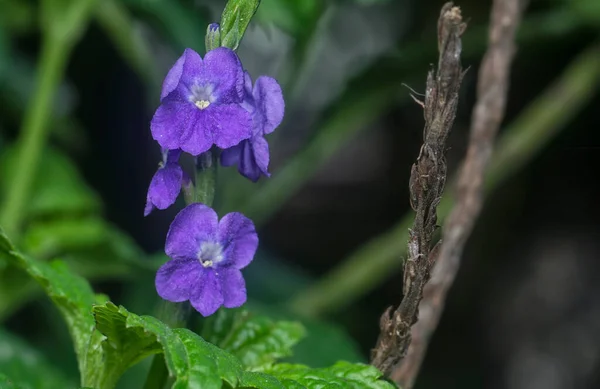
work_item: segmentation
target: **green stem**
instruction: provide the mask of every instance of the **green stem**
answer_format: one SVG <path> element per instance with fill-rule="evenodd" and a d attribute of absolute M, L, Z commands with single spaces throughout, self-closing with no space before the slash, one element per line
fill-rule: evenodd
<path fill-rule="evenodd" d="M 196 165 L 195 194 L 194 198 L 196 203 L 197 202 L 204 204 L 211 207 L 214 201 L 216 183 L 217 167 L 217 151 L 213 149 L 198 156 Z"/>
<path fill-rule="evenodd" d="M 48 125 L 51 114 L 51 110 L 57 88 L 64 72 L 70 45 L 62 40 L 54 38 L 52 34 L 47 34 L 43 40 L 41 57 L 38 72 L 38 85 L 34 95 L 28 106 L 17 143 L 19 148 L 18 155 L 18 163 L 12 184 L 8 186 L 8 192 L 0 213 L 0 220 L 7 234 L 14 238 L 18 231 L 23 218 L 26 204 L 30 197 L 30 192 L 39 162 L 41 153 L 48 136 Z"/>
<path fill-rule="evenodd" d="M 563 129 L 580 109 L 586 104 L 596 91 L 595 87 L 600 81 L 600 45 L 596 44 L 581 54 L 569 65 L 560 78 L 523 111 L 517 119 L 507 128 L 497 144 L 497 148 L 486 175 L 486 190 L 488 194 L 505 180 L 528 162 Z M 314 316 L 335 312 L 345 307 L 358 297 L 368 292 L 383 281 L 402 269 L 401 253 L 406 252 L 407 232 L 413 218 L 413 214 L 408 214 L 389 230 L 365 244 L 348 257 L 343 263 L 306 290 L 298 294 L 290 303 L 291 309 L 297 313 Z M 448 195 L 444 197 L 438 207 L 438 214 L 440 222 L 447 216 L 452 206 L 452 191 L 447 191 Z"/>
<path fill-rule="evenodd" d="M 217 167 L 217 152 L 213 149 L 202 154 L 197 157 L 195 181 L 193 190 L 193 194 L 185 196 L 187 205 L 198 202 L 208 206 L 212 206 L 214 200 L 216 183 Z M 159 305 L 156 316 L 162 321 L 172 328 L 187 327 L 191 312 L 191 308 L 188 302 L 182 303 L 173 303 L 168 301 L 162 300 Z M 162 389 L 166 387 L 169 381 L 169 373 L 162 354 L 158 354 L 154 358 L 144 385 L 143 389 Z"/>

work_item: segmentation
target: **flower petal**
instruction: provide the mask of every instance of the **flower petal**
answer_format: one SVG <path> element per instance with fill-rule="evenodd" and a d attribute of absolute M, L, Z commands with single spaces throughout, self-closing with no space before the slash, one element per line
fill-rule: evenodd
<path fill-rule="evenodd" d="M 247 141 L 244 141 L 240 152 L 238 164 L 238 171 L 245 177 L 255 182 L 260 178 L 261 172 L 260 168 L 258 166 L 254 157 L 254 153 L 251 139 Z"/>
<path fill-rule="evenodd" d="M 189 131 L 190 127 L 195 124 L 198 110 L 194 105 L 184 99 L 178 88 L 166 97 L 156 111 L 151 122 L 151 132 L 154 139 L 158 142 L 161 147 L 171 150 L 181 148 L 182 139 Z"/>
<path fill-rule="evenodd" d="M 167 165 L 157 170 L 151 181 L 147 195 L 147 203 L 145 211 L 145 216 L 147 216 L 152 210 L 155 207 L 162 210 L 167 208 L 175 202 L 180 192 L 182 183 L 183 173 L 181 166 L 176 163 L 168 163 Z M 148 207 L 150 203 L 152 206 Z"/>
<path fill-rule="evenodd" d="M 253 99 L 253 95 L 252 88 L 253 90 L 252 80 L 250 75 L 246 70 L 244 73 L 244 87 L 245 97 L 248 98 Z"/>
<path fill-rule="evenodd" d="M 187 48 L 181 56 L 185 58 L 183 63 L 179 86 L 182 84 L 189 90 L 190 86 L 195 84 L 198 79 L 202 78 L 204 72 L 205 64 L 200 55 L 195 51 L 193 49 Z"/>
<path fill-rule="evenodd" d="M 224 216 L 219 223 L 217 240 L 223 246 L 224 261 L 222 266 L 241 269 L 248 265 L 252 261 L 258 246 L 258 237 L 253 222 L 242 214 L 237 212 L 233 212 Z"/>
<path fill-rule="evenodd" d="M 223 104 L 240 103 L 244 96 L 244 71 L 241 63 L 237 55 L 233 50 L 224 47 L 220 47 L 212 50 L 207 53 L 204 58 L 204 68 L 201 76 L 195 81 L 201 84 L 209 84 L 214 85 L 213 94 L 216 99 L 216 103 Z"/>
<path fill-rule="evenodd" d="M 239 162 L 241 152 L 244 146 L 244 144 L 248 142 L 248 140 L 244 140 L 237 145 L 224 150 L 221 152 L 220 159 L 221 165 L 227 167 L 235 165 Z"/>
<path fill-rule="evenodd" d="M 173 221 L 167 234 L 165 246 L 165 251 L 168 256 L 174 259 L 196 259 L 202 241 L 214 241 L 217 239 L 218 219 L 216 212 L 208 206 L 199 203 L 195 203 L 188 206 L 179 212 Z"/>
<path fill-rule="evenodd" d="M 250 138 L 252 134 L 252 119 L 250 113 L 237 104 L 231 104 L 229 105 L 222 105 L 213 107 L 210 111 L 209 130 L 213 137 L 214 144 L 223 150 L 234 146 L 238 144 L 243 140 Z"/>
<path fill-rule="evenodd" d="M 178 259 L 169 261 L 160 267 L 156 274 L 155 283 L 156 289 L 159 296 L 164 299 L 173 302 L 182 302 L 190 299 L 191 293 L 197 285 L 202 284 L 202 279 L 205 278 L 206 272 L 200 263 L 196 260 L 186 260 Z"/>
<path fill-rule="evenodd" d="M 268 134 L 274 131 L 279 125 L 283 119 L 285 106 L 281 88 L 275 79 L 267 76 L 260 76 L 255 83 L 253 91 L 253 95 L 257 111 L 259 111 L 262 118 L 261 126 L 263 127 L 264 134 Z"/>
<path fill-rule="evenodd" d="M 231 268 L 219 270 L 217 274 L 221 285 L 221 290 L 224 298 L 223 305 L 227 308 L 234 308 L 242 306 L 247 301 L 247 295 L 245 282 L 242 274 L 240 270 Z"/>
<path fill-rule="evenodd" d="M 191 290 L 190 301 L 191 305 L 200 313 L 204 316 L 209 316 L 216 312 L 218 308 L 222 305 L 224 300 L 220 283 L 213 269 L 206 269 L 204 278 Z"/>
<path fill-rule="evenodd" d="M 185 60 L 185 52 L 183 53 L 171 68 L 167 74 L 163 82 L 162 87 L 161 95 L 160 97 L 161 101 L 170 93 L 175 90 L 178 84 L 181 77 Z"/>
<path fill-rule="evenodd" d="M 179 162 L 179 159 L 181 154 L 181 150 L 180 149 L 176 149 L 174 150 L 166 150 L 166 159 L 165 163 L 168 164 L 175 164 Z"/>
<path fill-rule="evenodd" d="M 212 118 L 211 117 L 209 111 L 196 109 L 194 113 L 190 118 L 186 132 L 182 135 L 181 142 L 181 146 L 182 150 L 194 156 L 198 155 L 205 152 L 211 148 L 213 144 L 213 135 L 211 131 Z"/>
<path fill-rule="evenodd" d="M 270 173 L 268 172 L 269 158 L 270 160 L 269 152 L 269 148 L 267 140 L 263 136 L 259 136 L 253 138 L 250 142 L 252 148 L 252 152 L 255 168 L 260 173 L 253 180 L 255 182 L 257 181 L 261 174 L 267 177 L 270 177 Z M 252 180 L 252 177 L 247 176 L 248 178 Z"/>

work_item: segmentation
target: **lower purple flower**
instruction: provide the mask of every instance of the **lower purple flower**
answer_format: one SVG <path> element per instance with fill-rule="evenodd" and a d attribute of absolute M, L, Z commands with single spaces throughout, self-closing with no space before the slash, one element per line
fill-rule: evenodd
<path fill-rule="evenodd" d="M 167 234 L 165 252 L 172 259 L 161 267 L 157 273 L 155 283 L 159 296 L 166 300 L 173 302 L 189 301 L 194 308 L 204 316 L 212 315 L 221 305 L 230 308 L 238 307 L 246 303 L 246 289 L 241 270 L 252 261 L 258 246 L 258 238 L 253 222 L 240 213 L 229 213 L 219 221 L 216 212 L 205 204 L 195 203 L 184 208 L 175 218 Z"/>
<path fill-rule="evenodd" d="M 183 181 L 189 180 L 183 171 L 178 161 L 182 150 L 163 150 L 163 160 L 159 168 L 153 177 L 150 184 L 147 195 L 147 200 L 143 216 L 147 216 L 156 208 L 163 210 L 167 208 L 175 202 L 180 192 Z"/>

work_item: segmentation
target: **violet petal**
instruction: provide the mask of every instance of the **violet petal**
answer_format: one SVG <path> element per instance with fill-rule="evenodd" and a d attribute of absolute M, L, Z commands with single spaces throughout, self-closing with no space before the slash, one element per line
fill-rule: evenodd
<path fill-rule="evenodd" d="M 200 283 L 194 286 L 191 291 L 190 302 L 195 309 L 204 316 L 209 316 L 216 312 L 218 308 L 222 305 L 224 300 L 220 283 L 213 269 L 206 269 L 205 274 Z"/>
<path fill-rule="evenodd" d="M 283 119 L 285 106 L 281 88 L 275 79 L 265 76 L 260 76 L 255 83 L 253 91 L 253 95 L 257 111 L 259 111 L 263 120 L 262 127 L 265 135 L 274 131 L 279 125 Z"/>
<path fill-rule="evenodd" d="M 222 151 L 220 157 L 220 161 L 221 165 L 227 167 L 235 165 L 239 162 L 241 152 L 244 146 L 244 144 L 248 142 L 248 140 L 245 140 L 236 145 Z"/>
<path fill-rule="evenodd" d="M 252 261 L 258 246 L 258 237 L 253 222 L 242 214 L 237 212 L 233 212 L 224 216 L 219 223 L 217 237 L 218 241 L 223 247 L 223 254 L 226 261 L 222 266 L 240 269 L 245 267 Z"/>
<path fill-rule="evenodd" d="M 171 225 L 167 234 L 165 246 L 165 251 L 168 256 L 174 259 L 183 259 L 196 258 L 202 241 L 217 241 L 218 218 L 216 212 L 211 208 L 203 204 L 195 203 L 186 207 L 177 214 Z"/>
<path fill-rule="evenodd" d="M 147 195 L 147 201 L 144 215 L 146 216 L 155 208 L 163 210 L 169 207 L 176 201 L 181 189 L 183 175 L 183 171 L 180 165 L 176 163 L 169 163 L 161 168 L 154 174 L 149 187 Z"/>
<path fill-rule="evenodd" d="M 160 97 L 161 101 L 170 93 L 175 90 L 178 84 L 182 74 L 183 69 L 183 65 L 185 61 L 185 53 L 180 56 L 171 69 L 170 69 L 165 78 L 162 85 L 161 95 Z"/>
<path fill-rule="evenodd" d="M 198 261 L 191 259 L 177 259 L 169 261 L 160 267 L 156 274 L 155 283 L 157 292 L 161 298 L 173 302 L 182 302 L 190 299 L 190 293 L 197 285 L 201 285 L 206 272 L 202 266 Z"/>
<path fill-rule="evenodd" d="M 217 274 L 219 278 L 224 301 L 223 304 L 226 308 L 234 308 L 242 306 L 247 301 L 247 295 L 245 282 L 242 274 L 240 270 L 231 268 L 226 269 L 221 269 Z"/>
<path fill-rule="evenodd" d="M 244 95 L 244 73 L 242 65 L 237 55 L 233 50 L 223 47 L 219 47 L 208 52 L 204 58 L 204 68 L 200 77 L 196 80 L 200 85 L 205 84 L 210 84 L 214 85 L 213 94 L 217 99 L 216 103 L 223 104 L 240 103 Z"/>
<path fill-rule="evenodd" d="M 225 105 L 215 107 L 210 113 L 210 120 L 208 124 L 215 144 L 222 149 L 226 149 L 235 146 L 243 140 L 249 138 L 252 134 L 252 119 L 250 113 L 237 104 Z"/>

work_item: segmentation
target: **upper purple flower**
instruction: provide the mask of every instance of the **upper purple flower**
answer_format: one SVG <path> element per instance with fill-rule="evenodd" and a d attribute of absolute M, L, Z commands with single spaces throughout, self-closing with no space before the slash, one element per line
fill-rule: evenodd
<path fill-rule="evenodd" d="M 193 49 L 187 49 L 170 70 L 163 83 L 161 95 L 161 103 L 151 122 L 152 137 L 165 149 L 180 149 L 195 156 L 208 150 L 214 144 L 223 150 L 233 146 L 252 136 L 252 119 L 250 113 L 241 106 L 244 96 L 244 72 L 240 61 L 234 51 L 224 47 L 220 47 L 208 52 L 203 60 Z"/>
<path fill-rule="evenodd" d="M 240 270 L 251 262 L 258 247 L 258 238 L 252 221 L 239 213 L 229 213 L 220 220 L 214 210 L 207 206 L 199 203 L 194 203 L 183 209 L 175 218 L 167 234 L 165 251 L 172 259 L 161 267 L 157 273 L 155 283 L 158 294 L 164 299 L 173 302 L 181 302 L 189 300 L 192 306 L 205 317 L 211 315 L 222 305 L 228 308 L 240 307 L 246 300 L 246 291 L 244 279 Z"/>
<path fill-rule="evenodd" d="M 152 178 L 147 195 L 147 200 L 143 216 L 147 216 L 156 208 L 163 210 L 167 208 L 175 202 L 181 190 L 182 183 L 189 180 L 178 163 L 181 152 L 181 150 L 169 150 L 163 149 L 163 160 L 159 168 Z"/>
<path fill-rule="evenodd" d="M 285 106 L 281 89 L 277 81 L 270 77 L 261 76 L 257 79 L 253 89 L 251 77 L 246 72 L 245 81 L 246 98 L 243 105 L 252 113 L 252 137 L 231 148 L 224 150 L 221 156 L 221 165 L 226 166 L 238 165 L 238 171 L 255 183 L 263 175 L 269 177 L 268 167 L 269 161 L 269 147 L 264 135 L 273 132 L 283 119 Z"/>

